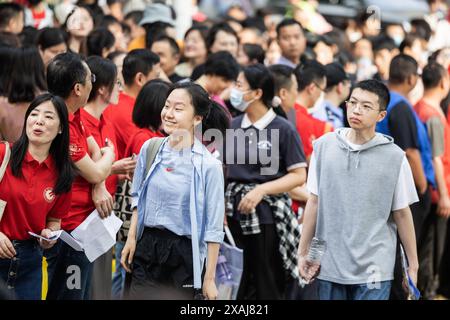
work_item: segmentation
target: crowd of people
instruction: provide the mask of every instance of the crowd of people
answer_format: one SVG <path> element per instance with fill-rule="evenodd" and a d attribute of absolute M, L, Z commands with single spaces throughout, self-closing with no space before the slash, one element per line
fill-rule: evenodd
<path fill-rule="evenodd" d="M 428 0 L 429 12 L 404 23 L 380 21 L 379 28 L 365 11 L 338 24 L 321 15 L 314 0 L 288 0 L 282 11 L 266 6 L 254 11 L 250 1 L 236 1 L 218 6 L 219 15 L 211 19 L 201 8 L 212 1 L 175 2 L 122 0 L 64 0 L 60 1 L 24 0 L 0 3 L 0 141 L 0 295 L 6 299 L 55 300 L 124 299 L 217 299 L 216 268 L 225 226 L 229 228 L 237 246 L 243 250 L 243 269 L 237 299 L 403 300 L 409 298 L 403 284 L 402 251 L 408 262 L 406 273 L 427 300 L 450 296 L 450 115 L 448 111 L 450 100 L 450 6 L 443 0 Z M 114 214 L 123 221 L 115 246 L 93 262 L 61 239 L 51 240 L 53 230 L 74 231 L 95 209 L 102 219 Z M 327 243 L 320 264 L 310 259 L 309 248 L 316 238 Z M 42 288 L 44 268 L 48 277 L 45 296 Z M 38 239 L 29 232 L 43 236 Z"/>

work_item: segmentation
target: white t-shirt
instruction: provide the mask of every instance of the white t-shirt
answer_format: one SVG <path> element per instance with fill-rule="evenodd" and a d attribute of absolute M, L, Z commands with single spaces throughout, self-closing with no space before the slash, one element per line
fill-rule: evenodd
<path fill-rule="evenodd" d="M 392 211 L 403 209 L 414 203 L 419 201 L 411 169 L 406 157 L 404 156 L 395 190 L 394 197 L 392 205 Z M 318 195 L 318 189 L 316 165 L 316 160 L 314 150 L 310 159 L 307 182 L 307 188 L 309 192 L 315 195 Z M 353 144 L 347 140 L 347 142 L 354 150 L 358 150 L 362 149 L 361 145 Z"/>

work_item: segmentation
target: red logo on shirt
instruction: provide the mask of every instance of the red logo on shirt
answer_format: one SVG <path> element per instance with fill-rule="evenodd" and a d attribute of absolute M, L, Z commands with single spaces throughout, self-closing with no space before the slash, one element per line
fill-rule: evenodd
<path fill-rule="evenodd" d="M 69 147 L 69 152 L 71 156 L 72 156 L 80 151 L 81 148 L 78 145 L 74 144 L 70 144 Z"/>
<path fill-rule="evenodd" d="M 168 167 L 167 167 L 166 170 L 167 172 L 171 172 L 175 169 Z"/>
<path fill-rule="evenodd" d="M 45 189 L 43 193 L 43 196 L 46 202 L 50 203 L 54 201 L 55 197 L 55 194 L 53 192 L 53 188 L 49 187 Z"/>

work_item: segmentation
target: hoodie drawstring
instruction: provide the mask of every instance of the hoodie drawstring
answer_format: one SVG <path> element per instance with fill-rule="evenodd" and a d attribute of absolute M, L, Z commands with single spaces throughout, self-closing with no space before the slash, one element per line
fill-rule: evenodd
<path fill-rule="evenodd" d="M 356 164 L 355 168 L 358 169 L 359 164 L 360 160 L 360 154 L 361 150 L 359 150 L 357 151 L 356 160 Z"/>

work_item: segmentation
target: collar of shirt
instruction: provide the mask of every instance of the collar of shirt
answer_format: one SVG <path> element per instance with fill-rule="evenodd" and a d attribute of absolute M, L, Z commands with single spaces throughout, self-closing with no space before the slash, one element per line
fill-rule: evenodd
<path fill-rule="evenodd" d="M 43 164 L 49 169 L 51 169 L 52 168 L 54 163 L 53 160 L 52 156 L 49 154 L 45 160 L 41 163 Z M 32 156 L 28 150 L 25 155 L 24 160 L 27 163 L 31 163 L 35 162 L 39 164 L 39 162 L 35 159 Z"/>
<path fill-rule="evenodd" d="M 103 115 L 101 115 L 100 119 L 98 119 L 92 115 L 83 108 L 80 109 L 80 115 L 84 118 L 82 119 L 92 124 L 92 126 L 97 128 L 103 126 L 105 122 Z"/>
<path fill-rule="evenodd" d="M 297 65 L 290 60 L 283 56 L 281 56 L 278 60 L 276 64 L 279 64 L 288 66 L 295 69 Z"/>
<path fill-rule="evenodd" d="M 74 120 L 78 121 L 80 118 L 80 109 L 79 109 L 74 113 L 69 112 L 68 118 L 69 122 L 73 122 Z"/>
<path fill-rule="evenodd" d="M 325 100 L 324 103 L 325 110 L 329 110 L 331 112 L 336 116 L 341 117 L 343 116 L 343 110 L 340 108 L 335 106 L 329 101 Z"/>
<path fill-rule="evenodd" d="M 272 108 L 265 114 L 265 115 L 254 123 L 251 122 L 247 114 L 245 113 L 241 123 L 241 128 L 245 129 L 251 126 L 253 126 L 259 130 L 263 130 L 264 129 L 275 119 L 276 115 Z"/>

